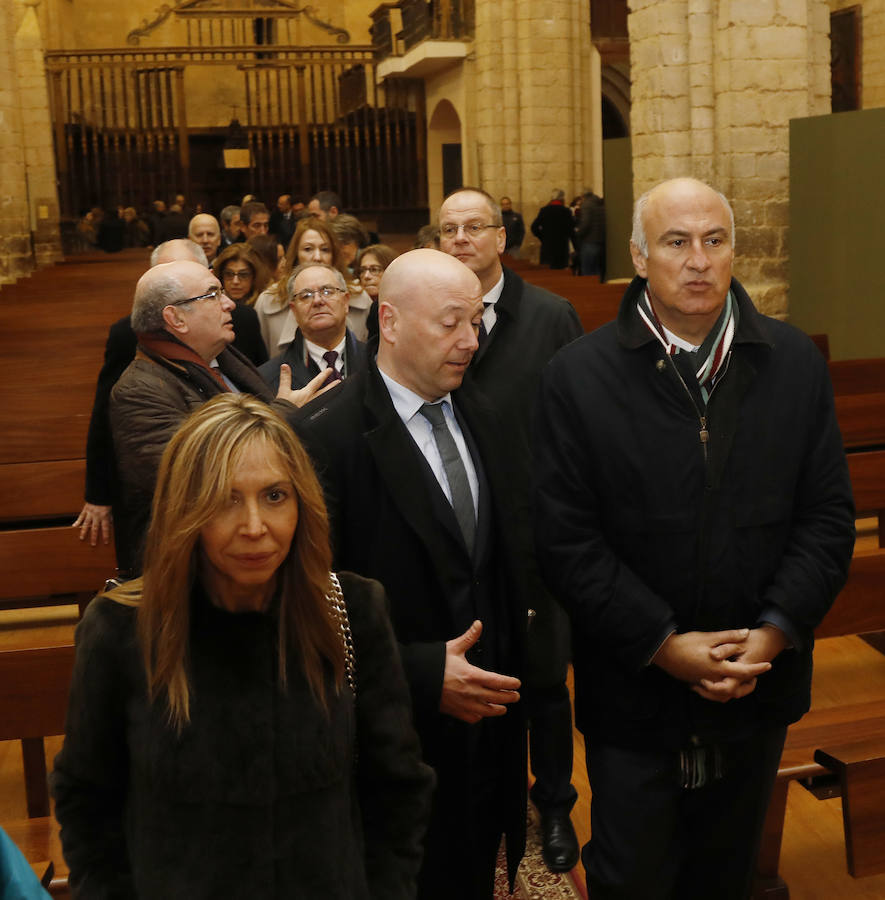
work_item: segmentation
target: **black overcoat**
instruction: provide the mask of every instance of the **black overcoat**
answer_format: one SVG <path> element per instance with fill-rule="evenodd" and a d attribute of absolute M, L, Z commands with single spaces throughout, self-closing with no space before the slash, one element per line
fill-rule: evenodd
<path fill-rule="evenodd" d="M 471 764 L 471 726 L 439 713 L 445 658 L 445 642 L 462 634 L 472 622 L 471 593 L 482 588 L 478 578 L 491 578 L 496 608 L 505 619 L 510 644 L 497 671 L 521 677 L 527 604 L 524 562 L 530 538 L 527 505 L 515 503 L 510 488 L 514 477 L 507 451 L 520 437 L 506 435 L 486 401 L 467 385 L 452 394 L 455 408 L 476 444 L 490 489 L 493 544 L 489 572 L 476 573 L 465 549 L 453 515 L 446 521 L 428 485 L 429 468 L 395 409 L 374 361 L 364 370 L 302 409 L 296 427 L 316 462 L 329 507 L 336 564 L 383 582 L 389 597 L 392 621 L 412 694 L 415 721 L 426 761 L 435 767 L 438 777 L 435 815 L 448 817 L 455 834 L 470 834 L 462 813 Z M 521 857 L 525 840 L 526 756 L 525 723 L 518 703 L 505 714 L 511 751 L 500 760 L 512 785 L 509 807 L 504 811 L 511 878 Z"/>

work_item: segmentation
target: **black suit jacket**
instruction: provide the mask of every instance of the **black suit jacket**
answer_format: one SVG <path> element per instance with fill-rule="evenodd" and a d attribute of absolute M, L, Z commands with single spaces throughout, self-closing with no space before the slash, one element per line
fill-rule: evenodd
<path fill-rule="evenodd" d="M 526 282 L 505 266 L 503 291 L 495 306 L 497 322 L 475 355 L 464 381 L 476 385 L 508 426 L 520 433 L 522 456 L 510 450 L 514 464 L 519 465 L 523 474 L 514 480 L 512 489 L 522 495 L 521 502 L 529 504 L 531 473 L 531 424 L 542 371 L 556 351 L 584 333 L 577 314 L 566 299 Z M 542 584 L 536 566 L 529 566 L 532 606 L 536 613 L 530 629 L 527 653 L 526 681 L 534 687 L 547 687 L 564 683 L 571 651 L 567 619 Z"/>
<path fill-rule="evenodd" d="M 497 613 L 498 621 L 484 621 L 486 640 L 494 640 L 497 631 L 508 635 L 505 644 L 496 644 L 498 672 L 521 676 L 527 606 L 523 565 L 528 543 L 528 508 L 513 504 L 510 488 L 515 475 L 508 458 L 514 440 L 501 428 L 492 409 L 470 386 L 453 393 L 454 406 L 488 487 L 488 497 L 480 499 L 480 521 L 487 501 L 489 547 L 482 560 L 468 554 L 450 507 L 422 455 L 398 415 L 373 360 L 365 370 L 300 410 L 296 426 L 317 465 L 329 508 L 336 566 L 381 580 L 387 591 L 392 619 L 412 693 L 415 720 L 426 760 L 437 769 L 439 784 L 434 815 L 442 815 L 454 831 L 463 835 L 469 826 L 459 814 L 470 782 L 476 727 L 442 714 L 439 707 L 445 661 L 445 642 L 463 633 L 476 615 L 470 599 L 484 593 Z M 524 720 L 518 704 L 499 720 L 507 735 L 499 765 L 512 785 L 512 803 L 502 814 L 508 836 L 508 862 L 514 873 L 524 844 L 526 770 Z M 482 666 L 482 653 L 467 658 Z"/>
<path fill-rule="evenodd" d="M 525 281 L 517 274 L 504 266 L 504 285 L 502 293 L 495 305 L 497 322 L 476 353 L 464 381 L 475 384 L 505 421 L 521 431 L 529 445 L 529 429 L 542 370 L 559 349 L 584 333 L 578 315 L 568 300 Z"/>
<path fill-rule="evenodd" d="M 292 212 L 287 219 L 279 210 L 275 210 L 270 214 L 269 227 L 269 232 L 276 235 L 286 250 L 295 230 L 297 223 L 297 216 Z"/>
<path fill-rule="evenodd" d="M 298 389 L 304 387 L 321 371 L 309 355 L 305 364 L 304 338 L 300 329 L 296 329 L 295 337 L 281 354 L 274 357 L 259 367 L 260 374 L 275 393 L 278 388 L 280 366 L 285 363 L 290 366 L 292 373 L 292 389 Z M 365 368 L 367 359 L 366 345 L 356 339 L 355 335 L 347 328 L 345 337 L 344 360 L 344 377 L 347 378 Z"/>

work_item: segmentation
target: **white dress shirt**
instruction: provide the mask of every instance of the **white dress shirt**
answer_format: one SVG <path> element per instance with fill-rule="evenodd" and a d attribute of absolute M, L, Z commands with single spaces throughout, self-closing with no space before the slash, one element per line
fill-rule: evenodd
<path fill-rule="evenodd" d="M 497 317 L 495 305 L 503 292 L 504 282 L 503 270 L 501 276 L 498 281 L 482 299 L 484 306 L 484 310 L 482 320 L 486 330 L 486 334 L 490 334 L 497 320 Z"/>
<path fill-rule="evenodd" d="M 329 350 L 304 338 L 303 343 L 309 357 L 317 366 L 320 372 L 324 371 L 329 367 L 323 356 Z M 337 346 L 331 349 L 339 354 L 335 362 L 335 367 L 339 374 L 344 375 L 344 351 L 346 340 L 346 335 Z"/>
<path fill-rule="evenodd" d="M 378 368 L 388 390 L 395 409 L 424 457 L 428 463 L 450 504 L 452 500 L 451 492 L 430 422 L 419 411 L 426 401 L 414 392 L 398 383 Z M 454 415 L 450 393 L 445 395 L 437 402 L 442 404 L 445 420 L 453 437 L 465 468 L 473 500 L 474 514 L 477 513 L 479 488 L 476 470 L 469 452 L 461 429 Z"/>

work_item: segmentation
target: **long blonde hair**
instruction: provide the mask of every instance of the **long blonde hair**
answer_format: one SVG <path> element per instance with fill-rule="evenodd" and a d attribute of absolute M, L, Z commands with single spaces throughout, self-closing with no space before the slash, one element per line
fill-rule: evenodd
<path fill-rule="evenodd" d="M 294 269 L 300 265 L 298 251 L 304 234 L 309 230 L 315 231 L 330 245 L 332 252 L 331 266 L 338 270 L 347 281 L 348 274 L 346 268 L 342 265 L 340 245 L 335 235 L 325 221 L 313 216 L 308 216 L 300 219 L 286 252 L 283 275 L 276 281 L 276 303 L 279 308 L 287 306 L 289 302 L 287 287 L 289 277 Z"/>
<path fill-rule="evenodd" d="M 326 598 L 330 585 L 331 554 L 327 516 L 322 492 L 306 451 L 287 424 L 263 403 L 250 396 L 225 393 L 214 397 L 186 419 L 169 443 L 161 459 L 146 545 L 143 578 L 109 594 L 123 603 L 139 601 L 137 614 L 138 632 L 151 700 L 166 694 L 171 724 L 179 730 L 190 721 L 190 688 L 187 670 L 191 595 L 197 576 L 200 532 L 229 498 L 233 473 L 244 450 L 258 440 L 274 448 L 294 487 L 298 504 L 298 520 L 290 551 L 279 571 L 279 681 L 285 688 L 287 654 L 297 649 L 308 686 L 322 706 L 326 706 L 326 670 L 330 666 L 336 690 L 341 687 L 344 669 L 343 647 Z"/>

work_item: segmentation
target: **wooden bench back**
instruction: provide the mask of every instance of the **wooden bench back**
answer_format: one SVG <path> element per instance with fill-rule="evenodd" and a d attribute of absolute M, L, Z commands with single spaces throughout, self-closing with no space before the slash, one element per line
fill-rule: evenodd
<path fill-rule="evenodd" d="M 74 658 L 74 645 L 70 643 L 60 646 L 23 648 L 8 650 L 0 648 L 0 741 L 60 735 L 64 733 L 66 709 Z"/>
<path fill-rule="evenodd" d="M 868 633 L 885 630 L 885 550 L 856 554 L 852 559 L 847 582 L 828 613 L 815 631 L 815 637 L 819 639 L 829 637 Z"/>
<path fill-rule="evenodd" d="M 44 737 L 63 734 L 74 659 L 73 630 L 71 626 L 67 643 L 45 646 L 35 637 L 35 645 L 0 649 L 0 740 L 21 740 L 25 791 L 28 816 L 32 818 L 48 816 L 50 810 L 45 757 Z"/>
<path fill-rule="evenodd" d="M 0 531 L 0 572 L 4 573 L 0 581 L 0 605 L 14 605 L 15 601 L 31 598 L 46 598 L 67 595 L 94 595 L 103 587 L 105 580 L 115 574 L 116 564 L 113 545 L 100 544 L 94 548 L 79 541 L 77 530 L 67 526 L 56 527 Z"/>
<path fill-rule="evenodd" d="M 9 463 L 0 466 L 0 525 L 45 519 L 76 518 L 83 504 L 85 476 L 85 460 L 80 458 L 34 462 Z"/>

